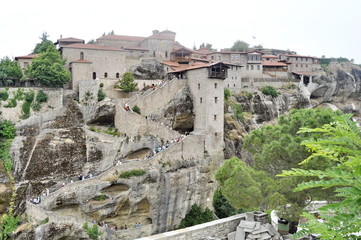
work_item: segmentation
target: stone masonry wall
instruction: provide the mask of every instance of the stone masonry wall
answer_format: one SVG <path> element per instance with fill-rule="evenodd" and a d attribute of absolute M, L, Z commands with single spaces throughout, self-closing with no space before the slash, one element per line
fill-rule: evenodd
<path fill-rule="evenodd" d="M 178 230 L 159 234 L 151 236 L 137 239 L 140 240 L 196 240 L 205 239 L 206 237 L 210 237 L 221 238 L 226 237 L 228 233 L 235 231 L 237 227 L 241 220 L 245 220 L 245 214 L 240 214 L 234 216 L 214 221 Z"/>
<path fill-rule="evenodd" d="M 1 113 L 0 118 L 8 120 L 12 122 L 18 122 L 21 118 L 22 112 L 21 108 L 24 101 L 17 101 L 17 106 L 13 108 L 6 108 L 3 106 L 8 103 L 9 99 L 12 99 L 18 90 L 21 89 L 25 92 L 29 92 L 31 89 L 35 91 L 35 97 L 37 93 L 40 89 L 49 96 L 47 102 L 41 104 L 41 108 L 39 112 L 34 112 L 31 108 L 30 115 L 38 115 L 47 111 L 49 111 L 49 109 L 60 108 L 63 106 L 63 88 L 10 88 L 6 90 L 6 88 L 0 88 L 0 92 L 1 91 L 8 91 L 9 97 L 7 101 L 0 101 L 0 111 Z"/>
<path fill-rule="evenodd" d="M 141 114 L 146 116 L 155 112 L 165 106 L 169 101 L 173 99 L 177 92 L 183 87 L 187 86 L 187 81 L 183 80 L 174 79 L 166 82 L 163 86 L 157 88 L 153 91 L 151 90 L 146 92 L 142 95 L 129 101 L 128 104 L 133 108 L 136 104 L 140 108 Z"/>

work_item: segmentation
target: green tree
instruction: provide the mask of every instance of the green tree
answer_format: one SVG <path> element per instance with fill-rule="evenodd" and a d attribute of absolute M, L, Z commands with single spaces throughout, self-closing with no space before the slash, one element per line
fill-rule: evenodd
<path fill-rule="evenodd" d="M 240 40 L 236 40 L 238 41 L 234 42 L 233 46 L 231 47 L 231 51 L 241 51 L 239 52 L 247 51 L 249 48 L 249 44 L 243 41 Z"/>
<path fill-rule="evenodd" d="M 119 83 L 119 88 L 123 90 L 125 92 L 131 92 L 136 90 L 137 83 L 135 82 L 134 81 L 134 75 L 130 72 L 125 72 L 123 75 L 122 79 L 120 79 L 118 85 Z"/>
<path fill-rule="evenodd" d="M 32 50 L 32 54 L 38 54 L 44 52 L 46 52 L 49 47 L 54 45 L 53 42 L 47 39 L 50 36 L 46 34 L 48 33 L 44 31 L 41 37 L 38 37 L 42 40 L 41 41 L 40 43 L 37 43 L 33 51 Z"/>
<path fill-rule="evenodd" d="M 100 231 L 99 230 L 98 226 L 95 224 L 94 223 L 92 227 L 89 227 L 87 221 L 83 226 L 83 228 L 88 235 L 91 240 L 98 240 L 99 238 L 103 233 Z"/>
<path fill-rule="evenodd" d="M 185 217 L 181 222 L 179 226 L 179 228 L 184 228 L 208 222 L 214 220 L 214 218 L 212 212 L 212 211 L 207 208 L 203 211 L 200 206 L 199 206 L 195 204 L 193 205 L 192 205 L 190 210 Z"/>
<path fill-rule="evenodd" d="M 7 57 L 6 57 L 0 60 L 0 80 L 6 81 L 7 80 L 19 80 L 22 76 L 23 75 L 21 70 L 16 61 L 13 61 L 11 60 Z"/>
<path fill-rule="evenodd" d="M 213 48 L 212 49 L 212 44 L 208 43 L 202 43 L 199 48 L 207 48 L 209 51 L 214 52 L 218 50 Z"/>
<path fill-rule="evenodd" d="M 243 212 L 243 210 L 236 210 L 228 201 L 223 195 L 221 189 L 217 189 L 214 194 L 213 201 L 213 205 L 215 213 L 218 218 L 225 218 Z"/>
<path fill-rule="evenodd" d="M 336 121 L 325 125 L 320 128 L 302 128 L 300 134 L 312 134 L 316 133 L 322 135 L 317 138 L 309 139 L 302 142 L 312 154 L 303 161 L 301 165 L 307 164 L 313 161 L 317 162 L 320 157 L 330 166 L 323 170 L 313 169 L 308 170 L 297 168 L 286 171 L 279 175 L 285 177 L 311 177 L 317 179 L 315 180 L 302 182 L 293 190 L 297 192 L 317 187 L 320 192 L 331 187 L 336 187 L 335 192 L 342 200 L 320 208 L 321 216 L 325 221 L 321 222 L 317 221 L 309 214 L 304 214 L 310 221 L 303 226 L 304 229 L 294 236 L 297 237 L 311 233 L 319 233 L 321 239 L 360 239 L 354 234 L 360 231 L 361 227 L 361 143 L 360 132 L 356 124 L 350 120 L 352 115 L 348 114 L 336 117 Z"/>
<path fill-rule="evenodd" d="M 274 97 L 272 98 L 276 98 L 279 94 L 275 88 L 271 86 L 265 86 L 261 88 L 261 90 L 264 95 L 268 95 Z"/>
<path fill-rule="evenodd" d="M 66 83 L 70 80 L 70 73 L 64 68 L 65 60 L 62 60 L 60 53 L 56 49 L 54 45 L 50 45 L 46 51 L 47 52 L 40 53 L 38 57 L 34 58 L 32 62 L 26 71 L 26 78 L 33 79 L 39 81 L 42 85 L 50 87 L 60 87 Z"/>

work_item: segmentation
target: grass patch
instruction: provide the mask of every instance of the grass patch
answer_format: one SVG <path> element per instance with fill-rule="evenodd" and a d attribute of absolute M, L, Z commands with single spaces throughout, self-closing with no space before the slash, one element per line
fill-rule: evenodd
<path fill-rule="evenodd" d="M 124 178 L 129 179 L 131 177 L 137 176 L 141 176 L 145 174 L 146 172 L 145 170 L 141 169 L 136 169 L 132 170 L 123 172 L 119 175 L 119 178 Z"/>
<path fill-rule="evenodd" d="M 36 96 L 36 101 L 39 103 L 47 102 L 48 98 L 48 95 L 41 90 L 39 90 Z"/>
<path fill-rule="evenodd" d="M 103 201 L 107 199 L 107 196 L 103 194 L 100 195 L 94 198 L 95 201 Z"/>
<path fill-rule="evenodd" d="M 4 90 L 0 92 L 0 98 L 3 102 L 4 101 L 8 100 L 9 95 L 7 91 L 5 90 Z"/>
<path fill-rule="evenodd" d="M 15 108 L 17 106 L 17 102 L 15 98 L 11 98 L 13 99 L 10 99 L 6 105 L 3 106 L 6 108 Z"/>

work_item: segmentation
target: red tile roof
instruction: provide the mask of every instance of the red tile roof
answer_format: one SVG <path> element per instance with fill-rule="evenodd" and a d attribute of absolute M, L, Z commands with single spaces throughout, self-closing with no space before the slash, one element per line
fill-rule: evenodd
<path fill-rule="evenodd" d="M 145 37 L 134 36 L 118 35 L 107 35 L 103 36 L 97 39 L 97 40 L 101 39 L 99 40 L 118 40 L 131 41 L 135 41 L 140 42 L 147 38 Z"/>
<path fill-rule="evenodd" d="M 68 38 L 62 38 L 57 40 L 57 42 L 85 42 L 83 41 L 85 40 L 76 38 L 70 37 Z"/>
<path fill-rule="evenodd" d="M 210 62 L 210 60 L 208 59 L 200 58 L 196 58 L 192 57 L 191 60 L 199 61 L 204 62 Z"/>
<path fill-rule="evenodd" d="M 174 67 L 178 67 L 181 65 L 177 62 L 176 62 L 168 60 L 163 60 L 161 63 L 168 66 Z"/>
<path fill-rule="evenodd" d="M 32 59 L 38 56 L 40 54 L 31 54 L 29 55 L 23 56 L 19 56 L 15 57 L 15 60 L 20 59 Z"/>
<path fill-rule="evenodd" d="M 92 44 L 85 44 L 75 43 L 77 44 L 72 44 L 63 46 L 62 48 L 74 48 L 87 49 L 100 50 L 117 51 L 124 51 L 124 50 L 116 48 L 108 47 L 101 46 Z"/>
<path fill-rule="evenodd" d="M 273 58 L 277 59 L 278 57 L 274 55 L 262 55 L 261 58 Z"/>
<path fill-rule="evenodd" d="M 83 60 L 79 60 L 81 59 L 70 62 L 72 63 L 93 63 L 91 61 Z"/>
<path fill-rule="evenodd" d="M 128 50 L 134 50 L 145 51 L 149 51 L 149 50 L 142 47 L 126 47 L 123 49 Z"/>
<path fill-rule="evenodd" d="M 262 60 L 262 65 L 265 66 L 274 66 L 283 67 L 288 66 L 286 63 L 280 62 L 269 60 L 264 60 L 263 62 Z"/>
<path fill-rule="evenodd" d="M 226 63 L 222 62 L 208 63 L 197 62 L 197 63 L 191 66 L 177 70 L 173 71 L 171 71 L 168 73 L 179 72 L 190 70 L 198 69 L 212 66 L 217 64 L 222 63 L 226 65 L 230 65 L 235 66 L 242 67 L 242 66 L 231 64 Z"/>

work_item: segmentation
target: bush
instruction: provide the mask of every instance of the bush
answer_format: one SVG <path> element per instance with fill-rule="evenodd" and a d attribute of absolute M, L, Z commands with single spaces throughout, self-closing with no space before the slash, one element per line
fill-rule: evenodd
<path fill-rule="evenodd" d="M 179 228 L 184 228 L 207 222 L 214 220 L 214 218 L 212 212 L 212 211 L 207 208 L 203 211 L 202 211 L 201 207 L 195 204 L 193 205 L 192 205 L 191 209 L 185 217 L 181 222 L 179 226 Z"/>
<path fill-rule="evenodd" d="M 145 174 L 146 172 L 145 170 L 139 169 L 135 169 L 133 170 L 122 172 L 119 176 L 119 178 L 124 178 L 129 179 L 130 177 L 137 176 L 141 176 Z"/>
<path fill-rule="evenodd" d="M 134 82 L 134 75 L 130 72 L 125 72 L 121 80 L 119 80 L 119 88 L 123 90 L 125 92 L 131 92 L 136 90 L 137 84 L 138 83 Z"/>
<path fill-rule="evenodd" d="M 18 89 L 17 90 L 14 96 L 14 99 L 19 100 L 24 100 L 24 91 L 20 88 Z"/>
<path fill-rule="evenodd" d="M 6 101 L 7 100 L 9 96 L 8 92 L 4 90 L 5 91 L 1 91 L 0 94 L 0 99 L 4 101 Z"/>
<path fill-rule="evenodd" d="M 99 89 L 98 92 L 98 101 L 100 101 L 104 100 L 106 96 L 105 92 L 101 89 Z"/>
<path fill-rule="evenodd" d="M 103 194 L 100 195 L 96 197 L 95 196 L 95 201 L 103 201 L 107 199 L 107 196 Z"/>
<path fill-rule="evenodd" d="M 22 106 L 22 114 L 21 118 L 24 119 L 28 118 L 30 116 L 30 112 L 31 102 L 25 101 L 24 102 Z"/>
<path fill-rule="evenodd" d="M 104 83 L 100 83 L 99 87 L 102 88 L 104 87 Z"/>
<path fill-rule="evenodd" d="M 227 99 L 231 96 L 231 92 L 228 88 L 224 88 L 224 96 L 225 100 L 229 100 Z"/>
<path fill-rule="evenodd" d="M 141 114 L 140 108 L 136 105 L 132 108 L 133 112 L 139 113 L 137 114 Z"/>
<path fill-rule="evenodd" d="M 241 211 L 237 211 L 227 200 L 223 195 L 220 189 L 217 189 L 215 192 L 213 199 L 213 206 L 216 214 L 218 218 L 224 218 L 235 215 L 239 213 L 241 213 Z"/>
<path fill-rule="evenodd" d="M 17 106 L 17 102 L 15 98 L 11 98 L 13 99 L 10 99 L 6 105 L 3 106 L 6 108 L 13 108 Z"/>
<path fill-rule="evenodd" d="M 234 104 L 233 106 L 234 114 L 235 118 L 239 121 L 243 122 L 244 121 L 243 110 L 241 105 L 239 104 Z"/>
<path fill-rule="evenodd" d="M 37 103 L 35 103 L 30 107 L 34 110 L 32 111 L 36 111 L 36 112 L 41 110 L 41 105 L 38 101 Z"/>
<path fill-rule="evenodd" d="M 240 93 L 248 98 L 248 100 L 251 100 L 253 96 L 253 94 L 251 92 L 243 91 Z"/>
<path fill-rule="evenodd" d="M 24 98 L 26 102 L 28 102 L 32 103 L 34 99 L 35 94 L 32 90 L 31 92 L 28 92 L 24 94 L 25 96 L 25 98 Z"/>
<path fill-rule="evenodd" d="M 88 225 L 88 223 L 85 223 L 83 226 L 83 228 L 88 235 L 91 240 L 98 240 L 99 238 L 103 233 L 99 231 L 99 229 L 97 225 L 95 224 L 90 228 Z"/>
<path fill-rule="evenodd" d="M 262 87 L 261 90 L 264 95 L 268 95 L 274 97 L 272 98 L 276 98 L 279 94 L 275 88 L 271 86 L 264 86 L 266 87 Z"/>
<path fill-rule="evenodd" d="M 38 92 L 36 98 L 36 100 L 38 103 L 47 102 L 48 98 L 48 95 L 41 90 L 39 91 Z"/>
<path fill-rule="evenodd" d="M 11 139 L 13 139 L 15 136 L 15 131 L 16 131 L 14 126 L 9 120 L 5 120 L 0 126 L 0 138 Z"/>

